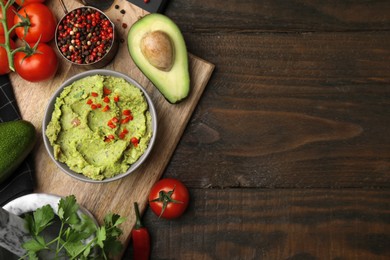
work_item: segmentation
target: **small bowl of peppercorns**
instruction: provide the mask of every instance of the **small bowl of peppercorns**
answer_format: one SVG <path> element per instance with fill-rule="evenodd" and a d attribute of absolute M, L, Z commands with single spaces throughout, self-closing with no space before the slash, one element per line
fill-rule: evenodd
<path fill-rule="evenodd" d="M 86 69 L 97 69 L 103 67 L 113 60 L 118 50 L 119 43 L 114 24 L 103 12 L 96 8 L 89 6 L 84 6 L 72 10 L 64 15 L 64 16 L 57 25 L 55 39 L 57 48 L 62 57 L 72 64 L 80 66 Z"/>

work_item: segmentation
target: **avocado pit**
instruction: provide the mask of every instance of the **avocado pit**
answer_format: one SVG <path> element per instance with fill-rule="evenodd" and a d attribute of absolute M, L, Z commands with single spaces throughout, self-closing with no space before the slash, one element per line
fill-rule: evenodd
<path fill-rule="evenodd" d="M 156 30 L 158 31 L 153 31 L 145 33 L 141 40 L 140 48 L 142 53 L 148 62 L 153 66 L 158 69 L 166 72 L 170 71 L 173 65 L 174 61 L 174 48 L 171 40 L 168 34 L 160 30 Z"/>

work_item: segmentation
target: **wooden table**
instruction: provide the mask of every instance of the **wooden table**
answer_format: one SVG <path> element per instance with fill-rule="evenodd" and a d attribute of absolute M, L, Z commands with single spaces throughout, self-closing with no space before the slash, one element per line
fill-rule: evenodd
<path fill-rule="evenodd" d="M 283 1 L 267 0 L 261 1 L 177 0 L 169 2 L 165 13 L 178 23 L 185 37 L 190 52 L 215 64 L 216 68 L 184 133 L 163 176 L 178 178 L 189 186 L 192 199 L 189 209 L 183 217 L 175 221 L 159 220 L 148 207 L 143 219 L 152 234 L 152 259 L 390 259 L 390 1 Z M 130 248 L 125 257 L 132 256 Z"/>

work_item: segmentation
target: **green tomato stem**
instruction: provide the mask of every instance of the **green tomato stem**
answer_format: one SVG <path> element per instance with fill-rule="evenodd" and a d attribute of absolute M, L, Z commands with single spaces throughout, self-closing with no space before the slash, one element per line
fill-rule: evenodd
<path fill-rule="evenodd" d="M 20 22 L 14 25 L 10 28 L 7 30 L 10 32 L 12 32 L 15 28 L 20 27 L 24 26 L 23 25 L 22 22 Z"/>
<path fill-rule="evenodd" d="M 11 54 L 13 57 L 15 53 L 18 52 L 24 52 L 25 51 L 25 47 L 23 46 L 24 47 L 19 47 L 13 50 L 11 50 Z"/>
<path fill-rule="evenodd" d="M 15 28 L 23 26 L 21 23 L 16 24 L 10 28 L 8 28 L 7 21 L 7 11 L 10 6 L 14 4 L 15 0 L 10 0 L 5 4 L 4 5 L 4 0 L 0 0 L 0 5 L 2 12 L 2 16 L 1 23 L 3 27 L 4 33 L 5 42 L 2 45 L 6 51 L 10 70 L 14 72 L 15 71 L 14 64 L 14 54 L 18 51 L 20 51 L 24 48 L 18 48 L 14 50 L 11 49 L 10 42 L 10 38 L 11 33 Z"/>
<path fill-rule="evenodd" d="M 0 5 L 2 12 L 2 16 L 1 23 L 3 27 L 5 41 L 3 46 L 6 51 L 10 70 L 15 71 L 14 67 L 14 63 L 12 50 L 10 44 L 10 35 L 12 31 L 16 25 L 11 28 L 11 30 L 8 29 L 7 20 L 7 14 L 6 14 L 8 9 L 14 2 L 14 0 L 12 0 L 8 1 L 4 6 L 4 1 L 0 0 Z"/>

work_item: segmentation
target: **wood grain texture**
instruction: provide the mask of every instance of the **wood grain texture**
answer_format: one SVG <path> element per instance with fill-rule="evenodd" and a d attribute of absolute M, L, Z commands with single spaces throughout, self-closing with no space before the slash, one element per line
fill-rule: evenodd
<path fill-rule="evenodd" d="M 390 62 L 390 33 L 377 32 L 361 34 L 347 33 L 285 34 L 268 35 L 235 34 L 188 36 L 189 42 L 198 42 L 198 51 L 205 54 L 217 67 L 216 71 L 171 162 L 168 169 L 174 176 L 187 179 L 191 186 L 200 187 L 383 187 L 390 187 L 390 135 L 390 98 Z M 186 169 L 194 169 L 205 174 L 200 175 Z M 213 51 L 207 50 L 208 46 L 214 46 Z M 193 160 L 184 160 L 190 156 Z"/>
<path fill-rule="evenodd" d="M 190 207 L 183 217 L 174 221 L 159 220 L 148 208 L 143 219 L 152 234 L 152 259 L 240 259 L 343 260 L 390 259 L 390 221 L 390 120 L 390 2 L 385 0 L 365 1 L 254 0 L 240 1 L 200 0 L 175 0 L 168 3 L 165 13 L 175 21 L 183 31 L 189 51 L 215 64 L 216 68 L 163 175 L 180 179 L 190 188 L 191 198 Z M 133 259 L 130 246 L 123 259 Z M 114 194 L 105 194 L 110 199 L 119 200 Z"/>
<path fill-rule="evenodd" d="M 344 260 L 389 259 L 390 217 L 389 213 L 390 153 L 390 11 L 390 1 L 316 1 L 296 0 L 286 1 L 270 0 L 260 1 L 176 0 L 169 3 L 166 12 L 183 30 L 189 50 L 217 65 L 216 69 L 163 176 L 179 178 L 190 187 L 192 203 L 188 212 L 180 219 L 173 222 L 158 220 L 149 209 L 144 219 L 153 234 L 152 259 L 321 259 Z"/>
<path fill-rule="evenodd" d="M 390 255 L 390 191 L 348 189 L 344 190 L 306 189 L 229 189 L 229 191 L 216 189 L 196 189 L 191 191 L 192 201 L 186 214 L 177 221 L 169 221 L 158 219 L 149 209 L 144 216 L 144 223 L 151 228 L 153 243 L 151 259 L 271 259 L 295 259 L 299 260 L 322 259 L 389 259 Z"/>
<path fill-rule="evenodd" d="M 333 13 L 341 13 L 350 10 L 361 10 L 354 13 L 356 22 L 347 24 L 343 30 L 336 28 L 325 32 L 319 24 L 308 20 L 313 18 L 310 9 L 294 10 L 287 17 L 283 11 L 294 6 L 298 1 L 277 2 L 264 2 L 248 1 L 242 5 L 225 3 L 218 14 L 215 1 L 209 4 L 197 2 L 183 4 L 184 8 L 198 9 L 202 7 L 208 11 L 201 14 L 195 12 L 187 19 L 182 19 L 183 14 L 172 7 L 166 11 L 181 22 L 190 49 L 205 56 L 217 66 L 217 71 L 214 75 L 172 160 L 168 171 L 174 176 L 188 179 L 189 184 L 198 187 L 389 187 L 389 162 L 390 138 L 389 107 L 390 34 L 389 13 L 383 13 L 378 9 L 389 10 L 389 5 L 382 1 L 372 1 L 363 11 L 359 2 L 337 3 L 332 1 L 311 2 L 319 10 L 324 10 L 333 3 Z M 276 27 L 272 33 L 266 32 L 268 24 L 256 22 L 264 8 L 270 13 L 269 23 Z M 245 23 L 238 24 L 230 21 L 244 12 L 254 12 L 249 6 L 262 10 L 258 15 L 245 16 Z M 285 31 L 279 19 L 285 21 L 287 27 L 299 20 L 306 20 L 295 32 Z M 221 15 L 234 7 L 238 10 L 226 18 L 212 20 L 209 14 Z M 184 169 L 193 168 L 214 174 L 195 175 Z M 329 13 L 316 12 L 317 21 L 325 20 Z M 186 162 L 186 168 L 178 167 L 190 153 L 193 160 Z M 308 33 L 306 29 L 309 23 L 316 30 Z M 376 28 L 373 23 L 380 15 L 381 21 Z M 356 31 L 352 27 L 357 24 L 365 31 Z M 369 16 L 377 11 L 378 16 Z M 253 25 L 254 30 L 246 30 Z"/>
<path fill-rule="evenodd" d="M 316 32 L 323 31 L 327 32 L 342 31 L 353 31 L 357 32 L 376 31 L 388 31 L 390 26 L 389 8 L 389 4 L 387 0 L 365 1 L 301 0 L 268 0 L 258 1 L 254 0 L 244 1 L 223 1 L 213 0 L 207 1 L 187 0 L 177 0 L 175 1 L 170 1 L 165 13 L 177 21 L 184 31 L 190 31 L 194 33 L 249 33 L 266 32 L 270 33 L 281 32 Z"/>
<path fill-rule="evenodd" d="M 102 184 L 94 184 L 81 182 L 72 178 L 61 172 L 47 154 L 42 141 L 42 122 L 45 108 L 51 96 L 64 80 L 82 71 L 81 69 L 74 67 L 62 60 L 58 71 L 55 77 L 49 81 L 37 83 L 28 83 L 15 74 L 11 74 L 11 80 L 23 119 L 30 121 L 35 125 L 40 137 L 34 151 L 37 185 L 36 191 L 64 196 L 74 194 L 80 204 L 87 208 L 97 219 L 101 223 L 106 213 L 113 212 L 127 218 L 126 224 L 122 228 L 124 232 L 122 243 L 127 244 L 132 226 L 135 222 L 135 215 L 132 202 L 139 202 L 141 212 L 145 209 L 147 202 L 147 195 L 151 187 L 161 176 L 176 146 L 197 103 L 200 98 L 213 70 L 214 65 L 193 55 L 189 55 L 191 86 L 191 92 L 188 98 L 179 104 L 173 105 L 167 102 L 158 91 L 138 69 L 132 61 L 127 50 L 127 41 L 122 41 L 118 52 L 113 62 L 105 68 L 124 73 L 133 78 L 143 86 L 151 97 L 156 109 L 158 117 L 158 125 L 157 138 L 153 150 L 145 163 L 135 173 L 128 177 L 118 181 Z M 129 26 L 146 13 L 124 0 L 113 3 L 122 6 L 119 10 L 113 7 L 106 12 L 116 25 L 121 39 L 125 39 Z M 58 18 L 63 15 L 58 1 L 46 1 Z M 79 6 L 78 2 L 66 1 L 68 11 Z M 125 10 L 125 15 L 119 12 Z"/>

